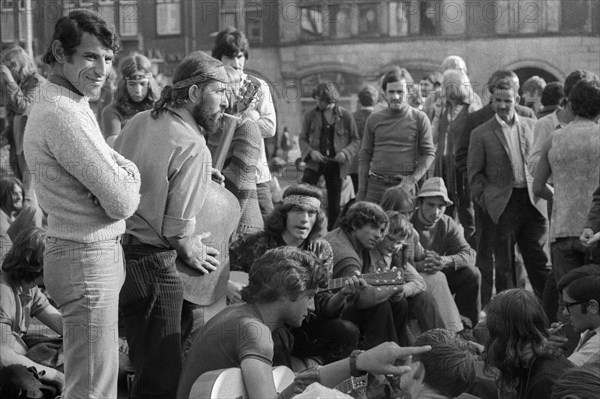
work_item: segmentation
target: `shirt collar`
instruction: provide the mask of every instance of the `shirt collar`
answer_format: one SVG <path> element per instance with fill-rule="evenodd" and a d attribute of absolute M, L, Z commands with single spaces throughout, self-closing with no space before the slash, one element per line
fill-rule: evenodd
<path fill-rule="evenodd" d="M 192 115 L 185 107 L 173 108 L 167 107 L 168 110 L 177 115 L 184 121 L 188 124 L 202 137 L 204 137 L 204 136 L 200 127 Z"/>
<path fill-rule="evenodd" d="M 514 122 L 513 126 L 508 125 L 505 121 L 500 118 L 496 112 L 495 115 L 494 115 L 499 124 L 504 128 L 504 127 L 511 128 L 518 125 L 519 121 L 519 117 L 517 113 L 515 111 L 514 116 Z"/>

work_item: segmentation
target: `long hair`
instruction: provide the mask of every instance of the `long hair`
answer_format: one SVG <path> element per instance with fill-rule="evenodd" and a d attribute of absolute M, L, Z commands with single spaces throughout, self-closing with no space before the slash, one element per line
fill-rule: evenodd
<path fill-rule="evenodd" d="M 449 69 L 444 72 L 442 82 L 442 97 L 447 100 L 457 104 L 469 104 L 473 102 L 474 98 L 474 93 L 468 77 L 464 71 L 459 69 Z"/>
<path fill-rule="evenodd" d="M 2 270 L 10 276 L 13 281 L 17 282 L 24 281 L 28 283 L 32 282 L 43 275 L 43 265 L 46 236 L 44 229 L 37 227 L 33 227 L 20 232 L 15 239 L 13 245 L 4 258 L 2 265 Z"/>
<path fill-rule="evenodd" d="M 416 200 L 414 194 L 404 187 L 400 186 L 396 186 L 387 189 L 384 193 L 380 202 L 381 207 L 386 211 L 400 211 L 405 205 L 409 206 L 414 211 L 416 204 Z"/>
<path fill-rule="evenodd" d="M 222 63 L 201 51 L 195 51 L 185 57 L 183 61 L 177 66 L 172 79 L 173 84 L 165 86 L 162 91 L 160 98 L 155 102 L 151 112 L 151 116 L 156 119 L 160 113 L 168 107 L 179 108 L 189 101 L 189 88 L 194 85 L 204 88 L 204 83 L 214 79 L 224 82 L 228 82 L 228 78 Z M 177 84 L 184 81 L 189 82 L 189 84 Z M 199 78 L 195 81 L 193 81 L 195 77 Z"/>
<path fill-rule="evenodd" d="M 15 177 L 5 177 L 0 179 L 0 207 L 6 214 L 10 215 L 16 210 L 14 207 L 12 195 L 16 187 L 20 187 L 24 194 L 23 186 L 21 181 Z"/>
<path fill-rule="evenodd" d="M 548 319 L 537 297 L 532 293 L 523 289 L 509 289 L 496 295 L 489 303 L 486 324 L 489 336 L 485 346 L 484 356 L 486 371 L 491 371 L 492 366 L 500 370 L 496 383 L 501 390 L 507 392 L 514 390 L 521 383 L 519 376 L 522 370 L 530 367 L 537 357 L 550 357 L 557 354 L 549 343 L 547 330 L 549 326 Z"/>
<path fill-rule="evenodd" d="M 160 90 L 157 83 L 152 74 L 152 65 L 150 60 L 145 56 L 136 53 L 126 57 L 121 61 L 120 66 L 121 79 L 118 84 L 115 103 L 120 112 L 127 117 L 131 117 L 139 112 L 151 109 L 154 103 L 160 97 Z M 137 72 L 148 76 L 148 92 L 146 97 L 139 103 L 134 103 L 131 99 L 127 89 L 127 78 L 135 74 Z"/>
<path fill-rule="evenodd" d="M 24 82 L 26 78 L 32 75 L 38 71 L 33 61 L 24 49 L 18 45 L 15 44 L 10 46 L 4 50 L 0 54 L 0 64 L 7 64 L 11 60 L 15 60 L 18 66 L 17 75 L 15 79 L 19 84 Z"/>
<path fill-rule="evenodd" d="M 284 201 L 276 206 L 266 221 L 265 232 L 272 236 L 280 236 L 286 228 L 287 222 L 287 214 L 298 206 Z M 288 187 L 283 194 L 283 198 L 292 195 L 299 195 L 312 197 L 322 201 L 322 195 L 319 189 L 305 184 L 299 184 Z M 327 218 L 322 208 L 318 208 L 317 213 L 316 220 L 314 225 L 306 240 L 308 242 L 312 242 L 324 236 L 326 232 L 327 222 Z"/>

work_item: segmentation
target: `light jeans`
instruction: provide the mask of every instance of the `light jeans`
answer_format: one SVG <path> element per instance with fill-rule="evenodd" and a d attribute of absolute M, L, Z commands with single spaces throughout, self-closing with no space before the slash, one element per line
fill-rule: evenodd
<path fill-rule="evenodd" d="M 437 272 L 433 274 L 421 273 L 420 274 L 425 281 L 427 288 L 426 290 L 431 294 L 437 303 L 439 312 L 442 319 L 447 330 L 454 332 L 458 332 L 463 330 L 463 326 L 460 314 L 450 290 L 448 284 L 446 277 L 443 272 Z"/>
<path fill-rule="evenodd" d="M 65 386 L 62 399 L 81 398 L 116 398 L 119 361 L 118 348 L 118 311 L 119 291 L 124 281 L 125 273 L 123 253 L 119 238 L 91 243 L 83 243 L 48 237 L 44 261 L 44 282 L 48 292 L 58 305 L 63 319 L 63 330 Z"/>

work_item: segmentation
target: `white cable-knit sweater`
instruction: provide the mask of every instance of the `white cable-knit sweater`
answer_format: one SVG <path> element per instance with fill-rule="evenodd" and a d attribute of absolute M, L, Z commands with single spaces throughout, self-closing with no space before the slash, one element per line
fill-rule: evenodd
<path fill-rule="evenodd" d="M 125 220 L 134 213 L 140 201 L 140 178 L 137 166 L 107 146 L 87 99 L 53 83 L 48 82 L 40 87 L 27 123 L 24 136 L 24 150 L 26 159 L 34 179 L 35 188 L 41 208 L 48 214 L 47 236 L 87 243 L 114 238 L 125 232 Z M 100 202 L 95 206 L 92 196 Z"/>

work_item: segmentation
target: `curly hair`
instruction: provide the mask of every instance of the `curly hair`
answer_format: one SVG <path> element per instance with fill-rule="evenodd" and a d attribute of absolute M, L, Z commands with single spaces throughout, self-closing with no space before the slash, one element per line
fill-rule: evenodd
<path fill-rule="evenodd" d="M 548 333 L 549 321 L 537 297 L 531 292 L 521 289 L 510 289 L 501 292 L 492 298 L 488 306 L 488 313 L 486 323 L 489 337 L 485 345 L 484 357 L 486 371 L 491 372 L 492 367 L 498 368 L 499 374 L 496 382 L 499 389 L 505 392 L 513 391 L 520 383 L 519 376 L 522 370 L 530 367 L 536 357 L 549 357 L 557 355 L 556 351 L 548 343 Z M 534 357 L 526 355 L 529 350 Z"/>
<path fill-rule="evenodd" d="M 11 215 L 15 210 L 12 195 L 16 187 L 20 188 L 24 194 L 24 190 L 22 182 L 16 177 L 5 177 L 0 179 L 0 207 L 6 214 Z"/>
<path fill-rule="evenodd" d="M 138 113 L 152 108 L 153 104 L 160 96 L 160 90 L 158 85 L 152 74 L 152 65 L 150 60 L 146 57 L 140 54 L 135 53 L 124 58 L 121 62 L 119 67 L 121 75 L 121 79 L 118 84 L 115 103 L 120 113 L 129 118 Z M 147 96 L 139 103 L 133 102 L 130 97 L 127 87 L 127 77 L 134 75 L 137 71 L 147 75 L 149 75 L 148 90 Z"/>
<path fill-rule="evenodd" d="M 249 275 L 249 285 L 243 288 L 241 294 L 244 301 L 248 303 L 272 303 L 283 297 L 287 297 L 294 302 L 301 294 L 324 285 L 327 280 L 327 276 L 316 256 L 308 251 L 304 251 L 292 246 L 283 246 L 269 250 L 252 264 Z"/>
<path fill-rule="evenodd" d="M 594 119 L 600 112 L 600 82 L 594 74 L 594 78 L 590 78 L 582 80 L 575 84 L 570 94 L 569 99 L 574 114 L 583 118 L 590 119 Z"/>
<path fill-rule="evenodd" d="M 31 283 L 43 275 L 43 265 L 46 237 L 45 230 L 41 228 L 36 227 L 22 230 L 14 240 L 12 248 L 8 252 L 5 257 L 2 264 L 2 270 L 10 276 L 13 281 L 18 282 L 23 281 L 27 283 Z"/>
<path fill-rule="evenodd" d="M 82 34 L 86 32 L 96 37 L 103 46 L 111 50 L 116 54 L 120 48 L 120 43 L 117 35 L 113 27 L 101 16 L 97 13 L 93 11 L 85 9 L 77 9 L 70 12 L 68 16 L 62 17 L 58 20 L 55 26 L 53 35 L 43 60 L 47 64 L 52 65 L 57 62 L 52 47 L 52 43 L 57 40 L 61 43 L 68 61 L 75 52 L 77 47 L 81 42 Z"/>
<path fill-rule="evenodd" d="M 387 216 L 383 209 L 378 205 L 374 203 L 363 201 L 358 201 L 350 207 L 347 214 L 343 218 L 340 225 L 342 229 L 348 234 L 365 226 L 370 225 L 379 227 L 383 224 L 386 228 L 389 221 Z"/>
<path fill-rule="evenodd" d="M 441 329 L 433 329 L 423 333 L 415 339 L 415 346 L 422 346 L 429 345 L 432 347 L 431 351 L 419 355 L 419 359 L 425 370 L 425 375 L 423 381 L 426 385 L 447 397 L 455 397 L 460 395 L 466 391 L 475 380 L 476 370 L 476 357 L 469 350 L 466 341 L 447 330 Z"/>
<path fill-rule="evenodd" d="M 281 235 L 286 228 L 287 224 L 287 216 L 290 211 L 298 208 L 298 205 L 287 203 L 283 202 L 277 205 L 267 219 L 265 226 L 265 232 L 270 235 L 275 236 Z M 315 187 L 305 184 L 297 184 L 289 187 L 283 192 L 283 199 L 291 195 L 298 195 L 312 197 L 322 201 L 322 195 L 320 190 Z M 311 242 L 325 235 L 327 226 L 327 218 L 322 208 L 318 208 L 315 223 L 307 238 L 307 242 Z"/>

